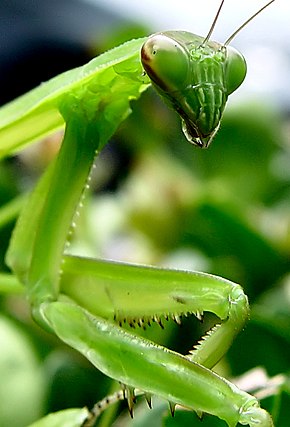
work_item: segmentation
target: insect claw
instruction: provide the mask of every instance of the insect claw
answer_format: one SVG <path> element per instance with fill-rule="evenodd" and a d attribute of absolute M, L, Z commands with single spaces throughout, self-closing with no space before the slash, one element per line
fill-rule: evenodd
<path fill-rule="evenodd" d="M 135 328 L 135 326 L 134 322 L 130 320 L 128 323 L 129 327 L 134 328 Z"/>
<path fill-rule="evenodd" d="M 123 400 L 127 399 L 126 398 L 126 385 L 122 383 L 119 383 L 120 385 L 123 397 Z"/>
<path fill-rule="evenodd" d="M 181 325 L 182 324 L 180 316 L 176 315 L 173 315 L 172 317 L 176 324 L 177 323 L 179 325 Z"/>
<path fill-rule="evenodd" d="M 203 312 L 201 311 L 196 311 L 195 315 L 199 321 L 203 321 Z"/>
<path fill-rule="evenodd" d="M 141 329 L 142 327 L 144 331 L 145 329 L 146 331 L 146 327 L 144 319 L 140 318 L 138 321 L 138 325 Z"/>
<path fill-rule="evenodd" d="M 170 412 L 172 417 L 174 417 L 175 412 L 175 408 L 176 404 L 169 401 Z"/>
<path fill-rule="evenodd" d="M 159 319 L 158 323 L 162 329 L 164 329 L 164 325 L 162 323 L 160 319 Z"/>
<path fill-rule="evenodd" d="M 133 411 L 134 403 L 136 403 L 136 398 L 134 392 L 134 388 L 128 387 L 126 387 L 127 397 L 128 409 L 131 417 L 133 420 Z"/>
<path fill-rule="evenodd" d="M 161 328 L 164 329 L 164 325 L 162 324 L 161 320 L 158 316 L 154 316 L 153 319 L 156 323 L 158 323 Z"/>
<path fill-rule="evenodd" d="M 198 410 L 194 411 L 196 412 L 197 416 L 200 420 L 202 420 L 204 416 L 204 412 Z"/>
<path fill-rule="evenodd" d="M 147 393 L 145 393 L 145 398 L 149 408 L 152 409 L 152 402 L 151 395 Z"/>
<path fill-rule="evenodd" d="M 134 415 L 133 412 L 133 403 L 132 401 L 132 405 L 131 407 L 128 400 L 128 408 L 130 415 L 130 416 L 133 420 Z"/>

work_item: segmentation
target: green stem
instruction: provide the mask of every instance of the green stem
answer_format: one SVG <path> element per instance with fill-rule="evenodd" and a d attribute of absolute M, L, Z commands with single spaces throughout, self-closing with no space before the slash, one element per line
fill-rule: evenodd
<path fill-rule="evenodd" d="M 0 273 L 0 294 L 23 294 L 24 292 L 24 288 L 21 284 L 16 277 L 8 273 Z"/>
<path fill-rule="evenodd" d="M 25 195 L 21 195 L 16 197 L 0 208 L 0 229 L 2 228 L 16 219 L 20 212 L 25 200 L 27 196 Z"/>

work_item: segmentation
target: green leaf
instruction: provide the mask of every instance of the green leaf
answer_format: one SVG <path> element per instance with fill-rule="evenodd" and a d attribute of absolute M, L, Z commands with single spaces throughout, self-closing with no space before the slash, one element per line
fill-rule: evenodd
<path fill-rule="evenodd" d="M 88 415 L 88 410 L 85 408 L 80 409 L 76 408 L 77 409 L 69 409 L 50 414 L 36 422 L 30 425 L 29 427 L 80 427 Z"/>

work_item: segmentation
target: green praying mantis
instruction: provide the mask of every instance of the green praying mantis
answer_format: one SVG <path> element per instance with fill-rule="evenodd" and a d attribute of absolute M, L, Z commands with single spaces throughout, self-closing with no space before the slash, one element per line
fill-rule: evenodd
<path fill-rule="evenodd" d="M 101 150 L 119 125 L 130 114 L 130 101 L 137 98 L 152 84 L 168 104 L 180 115 L 185 136 L 192 143 L 202 148 L 208 147 L 218 129 L 228 96 L 240 86 L 246 74 L 246 64 L 242 55 L 229 45 L 238 32 L 257 15 L 275 0 L 271 0 L 222 44 L 210 40 L 224 1 L 222 1 L 208 35 L 204 38 L 187 32 L 172 31 L 155 34 L 148 38 L 133 40 L 101 55 L 83 66 L 60 75 L 3 107 L 0 111 L 0 157 L 13 154 L 29 143 L 51 133 L 65 125 L 65 133 L 59 154 L 46 171 L 32 193 L 17 222 L 6 258 L 7 264 L 21 283 L 25 286 L 33 317 L 38 324 L 84 355 L 91 363 L 108 376 L 124 384 L 124 394 L 132 411 L 136 388 L 147 396 L 157 395 L 169 401 L 173 408 L 176 404 L 195 411 L 209 413 L 223 420 L 231 427 L 241 424 L 253 427 L 273 427 L 270 415 L 260 407 L 257 400 L 211 370 L 223 356 L 248 318 L 249 310 L 247 298 L 240 286 L 220 277 L 198 272 L 171 270 L 77 257 L 69 254 L 68 242 L 83 200 L 96 154 Z M 163 347 L 122 328 L 124 322 L 141 327 L 154 321 L 161 323 L 163 317 L 171 317 L 178 322 L 180 316 L 191 314 L 201 318 L 204 312 L 214 313 L 221 321 L 185 356 Z M 87 420 L 83 425 L 88 425 L 93 420 Z"/>

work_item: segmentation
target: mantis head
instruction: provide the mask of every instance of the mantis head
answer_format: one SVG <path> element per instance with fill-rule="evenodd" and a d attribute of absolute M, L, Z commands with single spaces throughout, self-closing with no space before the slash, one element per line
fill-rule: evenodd
<path fill-rule="evenodd" d="M 223 0 L 216 15 L 209 32 L 205 38 L 196 35 L 188 32 L 172 31 L 154 34 L 146 40 L 141 49 L 141 59 L 143 66 L 153 85 L 166 102 L 174 108 L 181 117 L 183 131 L 188 141 L 202 148 L 207 148 L 218 130 L 228 96 L 240 86 L 245 78 L 247 69 L 245 60 L 242 54 L 228 44 L 250 21 L 275 0 L 272 0 L 257 12 L 232 34 L 223 45 L 219 43 L 209 40 L 213 31 L 224 2 Z"/>

